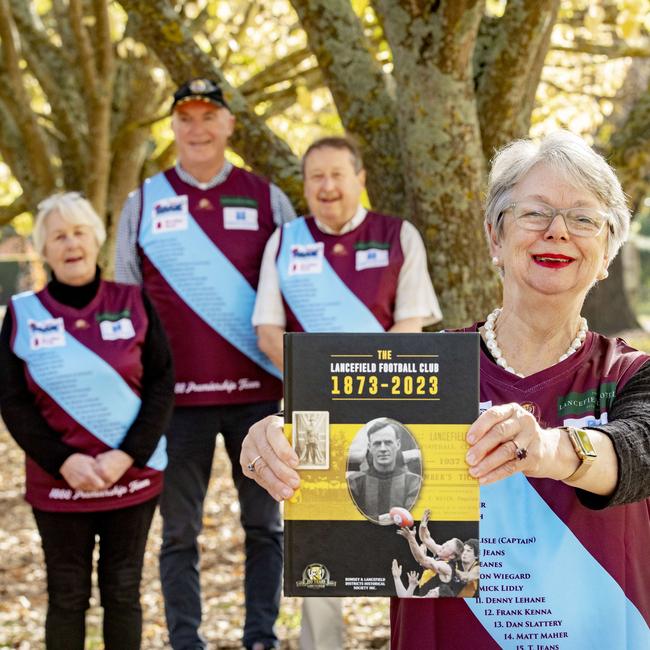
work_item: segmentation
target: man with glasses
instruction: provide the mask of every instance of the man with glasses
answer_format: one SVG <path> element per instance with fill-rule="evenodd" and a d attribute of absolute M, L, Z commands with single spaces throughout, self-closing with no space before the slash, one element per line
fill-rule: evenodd
<path fill-rule="evenodd" d="M 225 150 L 236 123 L 218 85 L 209 79 L 193 79 L 176 90 L 172 106 L 172 124 L 178 156 L 177 166 L 146 180 L 140 189 L 130 195 L 124 207 L 117 237 L 116 280 L 128 283 L 143 284 L 162 319 L 172 346 L 176 375 L 176 407 L 167 437 L 169 461 L 161 503 L 163 538 L 160 561 L 161 579 L 171 644 L 174 650 L 206 649 L 206 642 L 199 633 L 201 610 L 198 537 L 202 526 L 203 501 L 208 487 L 216 436 L 221 431 L 232 465 L 233 479 L 238 490 L 246 552 L 244 645 L 255 650 L 276 647 L 277 641 L 273 627 L 278 613 L 282 564 L 282 524 L 277 503 L 244 476 L 237 462 L 242 439 L 253 422 L 277 410 L 281 392 L 279 373 L 258 349 L 251 323 L 263 249 L 274 228 L 296 216 L 286 196 L 273 184 L 225 160 Z"/>

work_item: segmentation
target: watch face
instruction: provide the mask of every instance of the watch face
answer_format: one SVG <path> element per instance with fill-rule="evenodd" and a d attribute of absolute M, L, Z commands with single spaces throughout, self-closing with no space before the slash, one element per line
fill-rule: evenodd
<path fill-rule="evenodd" d="M 596 452 L 592 444 L 589 436 L 587 432 L 583 429 L 575 428 L 574 430 L 577 437 L 579 441 L 584 453 L 587 457 L 596 458 L 597 456 Z"/>

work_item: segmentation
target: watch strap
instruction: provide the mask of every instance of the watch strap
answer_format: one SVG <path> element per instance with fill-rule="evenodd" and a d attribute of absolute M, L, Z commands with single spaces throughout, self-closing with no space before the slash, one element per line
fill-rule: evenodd
<path fill-rule="evenodd" d="M 586 474 L 593 464 L 597 457 L 595 454 L 587 454 L 583 448 L 579 435 L 575 427 L 566 426 L 564 427 L 559 427 L 567 432 L 570 441 L 580 461 L 580 463 L 575 471 L 569 476 L 562 480 L 565 482 L 571 482 L 577 480 Z M 587 433 L 584 429 L 580 430 L 588 437 Z"/>

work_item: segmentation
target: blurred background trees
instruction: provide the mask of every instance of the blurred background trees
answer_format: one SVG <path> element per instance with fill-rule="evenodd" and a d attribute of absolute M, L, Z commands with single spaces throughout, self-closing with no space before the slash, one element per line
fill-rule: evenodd
<path fill-rule="evenodd" d="M 636 325 L 635 309 L 648 304 L 648 270 L 638 260 L 648 258 L 650 191 L 650 0 L 302 0 L 258 2 L 247 0 L 0 0 L 0 214 L 0 256 L 11 236 L 27 234 L 37 202 L 56 189 L 82 190 L 105 219 L 110 236 L 103 260 L 110 274 L 113 240 L 122 202 L 142 179 L 174 161 L 168 115 L 171 93 L 177 84 L 192 76 L 209 76 L 222 82 L 238 124 L 230 153 L 236 161 L 274 179 L 303 210 L 298 157 L 314 137 L 345 131 L 359 141 L 368 173 L 368 202 L 375 208 L 412 219 L 426 240 L 431 273 L 445 313 L 445 326 L 457 326 L 483 317 L 497 302 L 498 282 L 490 267 L 481 227 L 481 201 L 489 160 L 495 148 L 515 137 L 538 136 L 557 127 L 568 128 L 590 139 L 616 166 L 635 211 L 640 253 L 631 249 L 616 260 L 610 278 L 590 294 L 587 309 L 591 325 L 609 332 Z"/>

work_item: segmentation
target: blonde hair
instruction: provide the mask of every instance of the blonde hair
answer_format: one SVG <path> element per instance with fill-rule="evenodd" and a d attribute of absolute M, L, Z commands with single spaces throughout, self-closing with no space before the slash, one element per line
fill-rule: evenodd
<path fill-rule="evenodd" d="M 42 257 L 44 253 L 46 236 L 45 223 L 48 215 L 54 212 L 58 212 L 64 220 L 71 224 L 88 226 L 92 231 L 100 248 L 106 240 L 106 231 L 102 221 L 88 200 L 80 192 L 67 192 L 54 194 L 40 202 L 32 234 L 35 248 Z"/>

